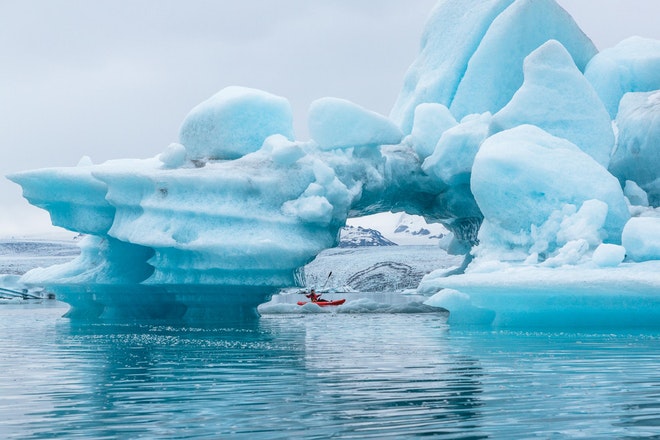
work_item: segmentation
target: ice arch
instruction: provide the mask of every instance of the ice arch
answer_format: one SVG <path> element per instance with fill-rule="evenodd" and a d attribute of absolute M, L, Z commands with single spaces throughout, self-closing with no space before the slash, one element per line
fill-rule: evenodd
<path fill-rule="evenodd" d="M 384 117 L 362 110 L 361 140 L 352 132 L 351 147 L 321 148 L 316 141 L 303 142 L 291 141 L 277 132 L 264 138 L 260 148 L 233 160 L 201 160 L 198 147 L 177 166 L 173 168 L 172 153 L 184 145 L 172 146 L 157 158 L 142 160 L 118 160 L 96 165 L 85 163 L 73 168 L 55 168 L 18 173 L 10 178 L 23 186 L 25 197 L 33 204 L 49 211 L 54 225 L 93 236 L 77 264 L 77 270 L 54 268 L 42 272 L 39 276 L 74 282 L 169 284 L 242 285 L 279 287 L 295 283 L 295 271 L 315 257 L 319 252 L 337 243 L 338 232 L 348 217 L 393 210 L 421 214 L 432 220 L 463 218 L 460 206 L 449 208 L 443 197 L 450 187 L 437 179 L 422 172 L 420 159 L 409 144 L 381 146 L 371 136 L 382 136 L 382 124 L 391 124 L 394 142 L 402 138 L 395 126 Z M 127 261 L 138 260 L 152 268 L 137 274 L 113 269 Z M 339 113 L 347 103 L 338 100 L 335 104 Z M 469 208 L 465 214 L 478 217 L 479 212 Z"/>
<path fill-rule="evenodd" d="M 232 87 L 195 108 L 182 124 L 180 139 L 156 158 L 110 161 L 96 165 L 87 160 L 72 168 L 55 168 L 19 173 L 9 177 L 24 188 L 24 196 L 33 204 L 49 211 L 54 225 L 88 235 L 79 258 L 69 264 L 33 271 L 24 277 L 24 282 L 54 286 L 121 286 L 129 293 L 138 284 L 158 293 L 165 286 L 202 286 L 212 286 L 236 293 L 257 292 L 262 298 L 279 288 L 298 284 L 297 271 L 324 249 L 337 245 L 339 231 L 348 217 L 388 211 L 404 211 L 423 215 L 431 221 L 444 220 L 460 237 L 475 240 L 481 213 L 473 203 L 463 203 L 462 198 L 470 199 L 466 184 L 456 189 L 421 170 L 421 160 L 411 143 L 403 141 L 399 128 L 387 118 L 344 100 L 326 98 L 312 104 L 309 121 L 320 140 L 292 141 L 288 101 L 262 91 Z M 194 142 L 190 149 L 191 129 L 207 138 L 217 127 L 230 126 L 239 133 L 222 137 L 222 142 Z M 86 304 L 85 308 L 109 315 L 109 305 Z M 241 113 L 257 114 L 261 117 L 244 119 Z M 74 302 L 85 297 L 76 288 Z M 114 296 L 107 293 L 105 303 Z"/>

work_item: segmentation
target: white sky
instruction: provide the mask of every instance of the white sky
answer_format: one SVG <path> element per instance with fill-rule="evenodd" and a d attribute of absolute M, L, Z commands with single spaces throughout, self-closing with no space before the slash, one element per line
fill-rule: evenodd
<path fill-rule="evenodd" d="M 83 155 L 89 155 L 95 163 L 123 157 L 147 158 L 156 155 L 176 139 L 180 123 L 191 108 L 230 84 L 259 88 L 288 98 L 292 104 L 298 138 L 306 139 L 306 112 L 310 102 L 325 95 L 345 98 L 387 115 L 401 87 L 404 73 L 417 54 L 419 40 L 425 20 L 437 0 L 322 0 L 251 0 L 231 1 L 209 0 L 1 0 L 0 11 L 0 129 L 3 155 L 0 164 L 0 175 L 30 169 L 54 166 L 74 166 Z M 660 2 L 656 0 L 558 0 L 601 50 L 633 34 L 660 39 Z M 46 213 L 22 200 L 20 187 L 0 176 L 0 236 L 39 234 L 53 231 Z"/>

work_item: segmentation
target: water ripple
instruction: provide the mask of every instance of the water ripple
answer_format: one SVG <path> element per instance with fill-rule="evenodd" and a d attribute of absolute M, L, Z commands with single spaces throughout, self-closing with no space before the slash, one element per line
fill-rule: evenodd
<path fill-rule="evenodd" d="M 0 433 L 6 439 L 92 439 L 155 438 L 179 439 L 254 438 L 273 439 L 296 438 L 406 438 L 420 436 L 451 439 L 520 438 L 658 438 L 660 432 L 660 339 L 657 334 L 630 334 L 457 331 L 448 327 L 442 317 L 431 315 L 339 315 L 276 316 L 230 328 L 202 328 L 155 325 L 74 324 L 61 317 L 62 307 L 0 308 L 0 372 Z"/>

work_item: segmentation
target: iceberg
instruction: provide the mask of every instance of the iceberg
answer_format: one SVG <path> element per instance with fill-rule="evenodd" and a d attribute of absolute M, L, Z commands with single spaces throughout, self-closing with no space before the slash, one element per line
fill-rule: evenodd
<path fill-rule="evenodd" d="M 67 264 L 31 270 L 20 280 L 27 285 L 46 285 L 73 306 L 72 315 L 90 318 L 133 317 L 143 313 L 156 318 L 248 315 L 281 288 L 303 285 L 303 267 L 322 251 L 335 246 L 348 218 L 388 212 L 405 212 L 448 227 L 452 242 L 443 242 L 449 253 L 465 256 L 460 268 L 436 270 L 422 279 L 417 292 L 429 296 L 428 305 L 449 309 L 451 322 L 500 326 L 603 324 L 656 325 L 660 318 L 659 183 L 657 166 L 660 141 L 657 86 L 647 78 L 657 78 L 660 68 L 653 62 L 655 43 L 628 43 L 644 49 L 625 55 L 622 48 L 601 55 L 568 14 L 553 0 L 440 0 L 432 12 L 423 34 L 420 54 L 410 67 L 389 118 L 341 98 L 323 97 L 311 103 L 308 114 L 310 140 L 298 140 L 293 133 L 291 106 L 286 98 L 246 87 L 229 86 L 191 110 L 183 121 L 177 138 L 153 159 L 117 159 L 96 165 L 84 158 L 77 166 L 27 171 L 10 175 L 31 203 L 50 212 L 52 224 L 87 235 L 78 258 Z M 615 66 L 635 66 L 632 78 L 602 81 Z M 610 107 L 619 106 L 615 121 Z"/>

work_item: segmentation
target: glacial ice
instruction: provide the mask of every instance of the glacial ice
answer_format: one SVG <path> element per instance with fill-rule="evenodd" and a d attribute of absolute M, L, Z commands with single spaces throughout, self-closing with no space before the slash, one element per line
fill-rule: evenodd
<path fill-rule="evenodd" d="M 422 160 L 433 154 L 437 143 L 445 131 L 457 125 L 457 121 L 445 105 L 433 103 L 422 103 L 415 108 L 413 128 L 408 140 L 417 154 Z"/>
<path fill-rule="evenodd" d="M 626 180 L 624 188 L 624 194 L 628 200 L 631 205 L 635 205 L 643 208 L 649 206 L 648 194 L 642 189 L 634 181 Z"/>
<path fill-rule="evenodd" d="M 549 40 L 556 40 L 562 44 L 571 55 L 579 70 L 583 71 L 589 60 L 598 52 L 590 39 L 582 32 L 570 15 L 553 0 L 519 0 L 514 2 L 493 20 L 469 61 L 454 95 L 450 107 L 453 114 L 460 118 L 471 113 L 496 112 L 509 102 L 514 93 L 519 89 L 523 82 L 523 60 L 532 52 Z M 560 85 L 559 81 L 553 85 Z"/>
<path fill-rule="evenodd" d="M 245 87 L 228 87 L 193 109 L 183 121 L 178 138 L 155 158 L 117 160 L 95 165 L 84 159 L 75 167 L 26 171 L 8 177 L 21 185 L 29 202 L 50 212 L 53 224 L 87 235 L 80 256 L 69 264 L 34 270 L 23 276 L 24 283 L 49 286 L 81 316 L 128 316 L 147 309 L 151 316 L 204 316 L 210 303 L 226 312 L 233 307 L 255 306 L 283 287 L 301 285 L 301 269 L 320 252 L 337 244 L 339 230 L 348 218 L 390 211 L 422 215 L 429 222 L 440 222 L 453 232 L 449 252 L 468 254 L 460 270 L 436 270 L 422 280 L 417 291 L 430 297 L 428 305 L 450 309 L 450 322 L 487 324 L 499 326 L 549 324 L 558 320 L 570 326 L 577 323 L 658 325 L 660 317 L 659 173 L 660 145 L 658 42 L 632 39 L 600 54 L 567 13 L 552 0 L 441 0 L 431 14 L 423 35 L 420 53 L 410 68 L 389 118 L 341 98 L 325 97 L 311 103 L 308 118 L 310 141 L 297 140 L 293 134 L 291 105 L 285 98 Z"/>
<path fill-rule="evenodd" d="M 631 181 L 646 192 L 648 201 L 655 206 L 660 205 L 660 151 L 658 140 L 660 136 L 660 91 L 650 92 L 627 93 L 622 97 L 616 121 L 619 132 L 617 146 L 611 157 L 610 170 L 624 185 L 626 181 Z"/>
<path fill-rule="evenodd" d="M 502 130 L 525 124 L 531 124 L 543 129 L 552 135 L 569 140 L 606 168 L 608 164 L 610 153 L 614 145 L 614 136 L 609 115 L 592 86 L 583 76 L 564 47 L 555 40 L 550 40 L 526 57 L 523 64 L 524 78 L 523 84 L 504 107 L 493 116 L 493 129 Z"/>
<path fill-rule="evenodd" d="M 242 87 L 232 86 L 223 89 L 212 97 L 193 108 L 183 121 L 179 134 L 179 141 L 185 146 L 189 159 L 236 159 L 259 149 L 267 137 L 274 134 L 280 134 L 293 140 L 293 117 L 290 104 L 287 99 L 259 90 Z"/>
<path fill-rule="evenodd" d="M 626 256 L 626 251 L 625 247 L 619 245 L 604 243 L 602 243 L 594 250 L 592 259 L 595 264 L 600 267 L 615 267 L 622 263 Z"/>
<path fill-rule="evenodd" d="M 406 73 L 403 86 L 390 114 L 391 119 L 400 126 L 404 134 L 409 134 L 412 128 L 415 109 L 421 103 L 438 103 L 449 107 L 469 61 L 494 19 L 515 0 L 468 0 L 466 1 L 439 1 L 431 13 L 422 35 L 420 53 Z M 496 83 L 500 78 L 492 78 Z"/>
<path fill-rule="evenodd" d="M 597 51 L 594 45 L 582 32 L 570 16 L 552 0 L 472 0 L 468 2 L 440 1 L 429 18 L 422 39 L 422 49 L 419 56 L 407 72 L 402 89 L 391 113 L 392 119 L 400 125 L 404 133 L 410 133 L 415 109 L 420 103 L 431 102 L 443 104 L 449 108 L 458 120 L 471 113 L 497 112 L 506 104 L 523 82 L 522 61 L 530 53 L 550 39 L 558 40 L 567 48 L 581 72 Z"/>
<path fill-rule="evenodd" d="M 564 243 L 559 236 L 561 221 L 572 215 L 590 200 L 596 200 L 605 207 L 606 216 L 602 219 L 593 217 L 589 223 L 601 231 L 604 239 L 617 243 L 629 214 L 622 190 L 617 180 L 592 158 L 569 141 L 551 135 L 537 127 L 530 125 L 523 125 L 512 129 L 495 134 L 484 141 L 475 158 L 471 176 L 471 189 L 489 227 L 489 241 L 508 243 L 508 247 L 529 242 L 538 252 L 546 252 Z M 485 240 L 485 229 L 481 230 L 480 239 Z M 544 245 L 539 249 L 541 241 Z"/>
<path fill-rule="evenodd" d="M 387 144 L 399 144 L 403 136 L 397 126 L 387 118 L 376 113 L 363 108 L 347 100 L 336 98 L 326 97 L 314 101 L 310 106 L 308 117 L 308 121 L 310 136 L 318 145 L 320 149 L 328 150 L 343 148 L 370 146 L 377 146 Z"/>
<path fill-rule="evenodd" d="M 660 77 L 657 73 L 660 68 L 660 41 L 634 36 L 622 41 L 614 47 L 603 50 L 594 56 L 588 64 L 584 72 L 586 77 L 594 87 L 613 120 L 617 115 L 620 100 L 627 92 L 646 92 L 660 89 Z"/>
<path fill-rule="evenodd" d="M 422 170 L 432 176 L 436 177 L 448 185 L 453 186 L 464 184 L 469 184 L 474 159 L 482 143 L 489 135 L 491 127 L 492 115 L 487 112 L 481 115 L 474 114 L 466 117 L 457 125 L 446 130 L 437 143 L 434 152 L 422 162 Z"/>

